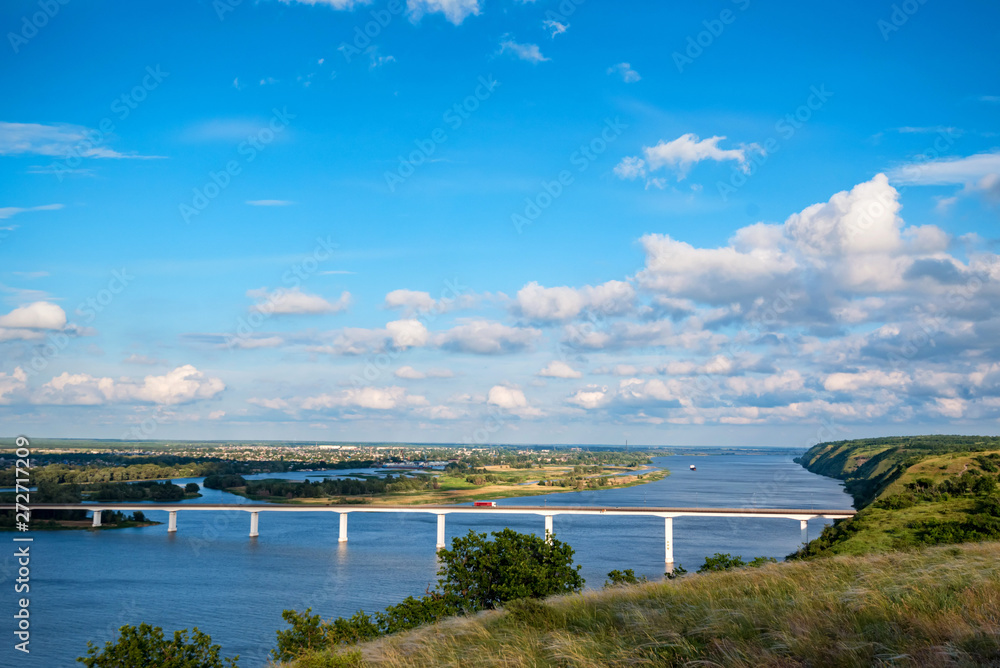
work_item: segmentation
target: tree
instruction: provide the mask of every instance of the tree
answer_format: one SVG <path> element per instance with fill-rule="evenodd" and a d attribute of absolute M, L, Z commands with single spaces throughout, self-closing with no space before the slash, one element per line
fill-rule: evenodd
<path fill-rule="evenodd" d="M 200 490 L 199 484 L 192 482 L 185 484 L 184 490 L 186 494 L 198 493 Z"/>
<path fill-rule="evenodd" d="M 106 642 L 103 650 L 88 641 L 87 657 L 78 657 L 77 661 L 90 668 L 145 668 L 153 666 L 160 668 L 236 668 L 239 656 L 223 659 L 219 658 L 220 646 L 211 644 L 211 636 L 201 633 L 196 626 L 189 641 L 186 629 L 174 632 L 172 641 L 165 640 L 162 628 L 143 623 L 137 627 L 129 625 L 120 627 L 120 636 L 116 643 Z"/>
<path fill-rule="evenodd" d="M 439 589 L 442 594 L 459 596 L 466 610 L 494 609 L 507 601 L 524 598 L 541 598 L 556 594 L 576 592 L 582 588 L 584 580 L 579 573 L 580 566 L 572 567 L 573 548 L 551 537 L 547 540 L 531 534 L 522 534 L 506 528 L 499 532 L 493 532 L 494 541 L 489 541 L 486 534 L 470 531 L 466 536 L 453 539 L 452 549 L 439 552 L 442 565 L 439 571 Z"/>

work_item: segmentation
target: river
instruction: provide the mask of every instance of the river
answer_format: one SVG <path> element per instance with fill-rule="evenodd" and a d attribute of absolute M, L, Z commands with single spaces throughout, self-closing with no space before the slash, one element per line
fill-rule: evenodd
<path fill-rule="evenodd" d="M 248 513 L 178 512 L 178 533 L 167 534 L 166 515 L 152 504 L 147 516 L 164 524 L 145 528 L 98 531 L 34 532 L 31 547 L 31 655 L 15 651 L 9 611 L 14 609 L 13 580 L 17 576 L 12 546 L 0 560 L 0 584 L 7 629 L 0 665 L 45 668 L 79 665 L 74 659 L 85 653 L 87 640 L 103 643 L 116 637 L 119 625 L 147 622 L 168 632 L 197 626 L 223 648 L 223 656 L 241 655 L 240 668 L 264 667 L 278 628 L 286 628 L 281 610 L 311 608 L 325 617 L 350 615 L 359 609 L 374 612 L 434 585 L 437 566 L 435 552 L 436 518 L 429 514 L 349 514 L 349 542 L 338 544 L 338 515 L 329 513 L 260 513 L 260 538 L 250 539 Z M 839 481 L 812 474 L 780 454 L 654 457 L 654 465 L 669 468 L 673 474 L 660 481 L 628 488 L 565 493 L 499 501 L 504 505 L 559 505 L 850 508 L 852 500 Z M 653 579 L 663 577 L 663 519 L 586 516 L 555 516 L 555 537 L 572 545 L 588 587 L 601 588 L 609 570 L 630 568 Z M 801 540 L 798 521 L 783 519 L 681 518 L 674 519 L 675 560 L 693 572 L 709 554 L 717 552 L 781 558 L 797 548 Z M 543 533 L 542 516 L 451 515 L 447 516 L 447 540 L 473 529 L 490 532 L 508 526 L 521 532 Z M 184 503 L 252 503 L 245 498 L 203 488 L 203 497 Z M 816 537 L 827 521 L 818 519 L 809 522 L 809 539 Z M 281 474 L 288 479 L 318 478 L 318 471 Z M 178 485 L 202 479 L 176 479 Z"/>

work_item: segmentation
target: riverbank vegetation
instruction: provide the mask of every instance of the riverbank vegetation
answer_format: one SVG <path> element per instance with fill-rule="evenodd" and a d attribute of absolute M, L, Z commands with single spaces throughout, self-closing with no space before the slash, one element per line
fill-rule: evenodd
<path fill-rule="evenodd" d="M 921 436 L 872 439 L 817 444 L 800 458 L 800 463 L 811 471 L 844 480 L 847 491 L 854 496 L 859 513 L 825 528 L 818 538 L 791 556 L 797 558 L 842 554 L 863 554 L 905 549 L 918 546 L 1000 539 L 1000 437 Z"/>

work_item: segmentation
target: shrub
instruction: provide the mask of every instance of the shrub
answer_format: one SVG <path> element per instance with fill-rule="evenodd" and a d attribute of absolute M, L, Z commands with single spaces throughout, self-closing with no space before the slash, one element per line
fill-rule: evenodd
<path fill-rule="evenodd" d="M 605 587 L 609 587 L 619 585 L 633 585 L 647 582 L 649 580 L 644 576 L 636 577 L 633 569 L 627 569 L 623 570 L 612 570 L 608 574 L 609 581 L 605 581 Z"/>
<path fill-rule="evenodd" d="M 193 628 L 191 639 L 187 638 L 187 630 L 175 631 L 172 640 L 165 640 L 162 628 L 143 623 L 136 627 L 127 625 L 120 628 L 120 637 L 115 643 L 107 642 L 102 650 L 89 641 L 87 656 L 76 659 L 89 668 L 146 668 L 152 666 L 163 668 L 236 668 L 238 657 L 223 659 L 219 658 L 220 646 L 211 644 L 211 637 L 200 632 L 197 627 Z"/>

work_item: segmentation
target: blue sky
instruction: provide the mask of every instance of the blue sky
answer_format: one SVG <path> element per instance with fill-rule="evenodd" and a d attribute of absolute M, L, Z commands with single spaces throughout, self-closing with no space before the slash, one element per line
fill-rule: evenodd
<path fill-rule="evenodd" d="M 1000 426 L 1000 264 L 997 226 L 1000 203 L 1000 8 L 982 2 L 761 3 L 751 0 L 686 3 L 488 0 L 123 2 L 5 2 L 0 127 L 0 418 L 5 434 L 123 438 L 248 438 L 462 442 L 805 445 L 820 440 L 904 433 L 997 433 Z"/>

